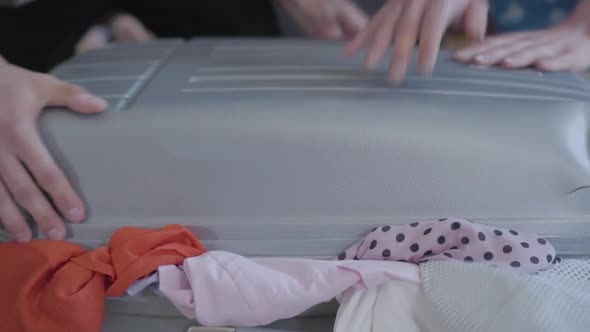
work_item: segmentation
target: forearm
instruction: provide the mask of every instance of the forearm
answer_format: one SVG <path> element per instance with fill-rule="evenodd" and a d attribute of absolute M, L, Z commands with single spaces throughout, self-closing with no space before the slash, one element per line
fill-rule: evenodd
<path fill-rule="evenodd" d="M 0 65 L 8 64 L 7 63 L 7 61 L 3 58 L 1 54 L 0 55 Z"/>
<path fill-rule="evenodd" d="M 579 27 L 585 29 L 587 33 L 590 33 L 590 0 L 581 0 L 580 2 L 570 17 L 564 23 L 567 25 L 574 25 Z"/>

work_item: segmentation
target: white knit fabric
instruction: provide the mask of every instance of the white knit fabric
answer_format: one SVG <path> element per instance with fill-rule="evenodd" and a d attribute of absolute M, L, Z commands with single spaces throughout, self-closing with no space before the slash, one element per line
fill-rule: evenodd
<path fill-rule="evenodd" d="M 548 270 L 539 272 L 538 275 L 543 277 L 550 278 L 562 278 L 570 280 L 590 281 L 590 258 L 586 258 L 584 259 L 564 259 L 557 265 L 553 268 Z"/>
<path fill-rule="evenodd" d="M 443 321 L 439 331 L 491 332 L 518 331 L 552 332 L 557 331 L 588 331 L 590 324 L 590 283 L 584 261 L 563 261 L 551 272 L 545 272 L 539 275 L 527 275 L 508 269 L 494 269 L 478 264 L 467 264 L 455 261 L 431 262 L 421 265 L 424 296 L 434 307 Z M 566 269 L 561 266 L 571 266 Z M 574 270 L 580 272 L 572 274 Z"/>

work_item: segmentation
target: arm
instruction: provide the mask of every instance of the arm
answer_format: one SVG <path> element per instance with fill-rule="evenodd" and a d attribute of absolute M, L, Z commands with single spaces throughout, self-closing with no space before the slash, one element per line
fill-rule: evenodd
<path fill-rule="evenodd" d="M 47 106 L 66 106 L 74 111 L 82 113 L 95 113 L 105 109 L 107 101 L 91 95 L 81 88 L 61 81 L 49 75 L 37 73 L 9 64 L 6 60 L 0 57 L 0 224 L 20 242 L 31 240 L 31 233 L 18 207 L 26 209 L 48 237 L 52 239 L 64 239 L 65 229 L 61 219 L 43 194 L 43 190 L 50 195 L 58 210 L 70 221 L 79 222 L 84 218 L 83 204 L 44 145 L 36 125 L 39 113 Z"/>

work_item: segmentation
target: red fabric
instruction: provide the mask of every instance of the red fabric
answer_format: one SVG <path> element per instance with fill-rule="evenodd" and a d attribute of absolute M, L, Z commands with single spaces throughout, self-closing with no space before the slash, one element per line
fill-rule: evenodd
<path fill-rule="evenodd" d="M 153 272 L 161 265 L 181 264 L 185 258 L 203 254 L 207 250 L 189 230 L 179 225 L 170 225 L 158 231 L 134 228 L 124 228 L 114 233 L 108 246 L 89 251 L 78 245 L 64 241 L 34 240 L 28 243 L 0 243 L 0 264 L 3 268 L 0 274 L 0 330 L 10 332 L 100 332 L 103 320 L 105 296 L 116 296 L 123 295 L 128 287 L 137 280 Z"/>

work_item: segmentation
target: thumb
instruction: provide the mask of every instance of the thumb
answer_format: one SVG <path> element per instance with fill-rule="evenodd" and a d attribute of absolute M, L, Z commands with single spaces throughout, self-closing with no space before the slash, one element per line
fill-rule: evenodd
<path fill-rule="evenodd" d="M 45 96 L 46 106 L 66 106 L 72 111 L 79 113 L 88 114 L 96 113 L 104 111 L 108 107 L 108 102 L 104 99 L 91 94 L 81 87 L 61 81 L 53 77 L 49 76 L 50 77 L 43 77 L 44 81 L 41 87 L 46 94 Z"/>
<path fill-rule="evenodd" d="M 465 27 L 465 31 L 467 35 L 471 40 L 476 41 L 482 41 L 485 36 L 487 25 L 489 6 L 488 0 L 471 0 L 466 12 L 464 21 Z"/>

